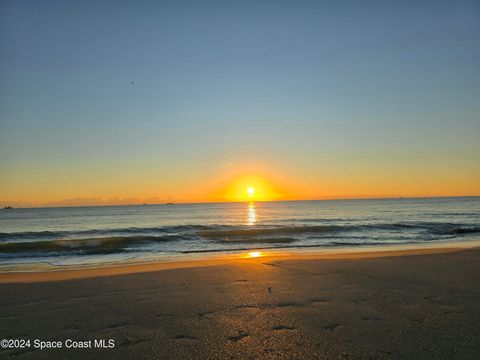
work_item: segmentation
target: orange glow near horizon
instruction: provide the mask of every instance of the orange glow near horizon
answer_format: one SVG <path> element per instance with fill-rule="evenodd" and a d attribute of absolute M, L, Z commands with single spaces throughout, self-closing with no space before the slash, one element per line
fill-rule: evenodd
<path fill-rule="evenodd" d="M 284 198 L 285 192 L 281 190 L 279 186 L 274 185 L 273 181 L 267 180 L 266 178 L 258 176 L 244 176 L 234 179 L 236 180 L 231 181 L 219 189 L 212 197 L 225 201 L 269 201 Z"/>
<path fill-rule="evenodd" d="M 250 251 L 252 252 L 248 252 L 245 257 L 248 258 L 253 258 L 262 257 L 263 255 L 263 253 L 259 251 Z"/>
<path fill-rule="evenodd" d="M 478 196 L 480 190 L 478 181 L 473 180 L 478 174 L 460 174 L 456 172 L 442 173 L 433 169 L 426 178 L 423 171 L 401 172 L 391 171 L 387 172 L 384 168 L 346 163 L 332 165 L 326 162 L 321 170 L 291 168 L 286 164 L 281 166 L 275 161 L 259 161 L 249 158 L 248 161 L 236 162 L 234 166 L 224 166 L 197 172 L 163 172 L 144 178 L 141 171 L 106 171 L 106 167 L 92 174 L 82 172 L 67 176 L 74 168 L 56 172 L 42 173 L 40 177 L 51 180 L 38 182 L 29 187 L 21 182 L 9 182 L 8 178 L 0 179 L 0 206 L 26 207 L 49 206 L 74 206 L 121 205 L 205 202 L 256 202 L 282 200 L 311 200 L 334 199 L 448 196 Z M 21 172 L 23 179 L 34 178 L 33 174 Z M 351 176 L 345 176 L 344 169 L 349 168 Z M 49 179 L 50 174 L 60 174 L 55 178 Z M 255 223 L 253 215 L 248 223 Z M 442 180 L 431 183 L 433 178 Z"/>

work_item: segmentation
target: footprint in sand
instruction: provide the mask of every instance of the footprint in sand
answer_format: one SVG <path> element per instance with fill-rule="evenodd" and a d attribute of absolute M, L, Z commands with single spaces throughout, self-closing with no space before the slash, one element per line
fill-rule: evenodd
<path fill-rule="evenodd" d="M 127 323 L 129 322 L 119 322 L 121 323 L 116 323 L 108 325 L 107 328 L 110 329 L 118 328 L 123 327 L 129 324 Z"/>
<path fill-rule="evenodd" d="M 203 318 L 204 316 L 209 315 L 214 313 L 214 311 L 207 311 L 198 313 L 197 314 L 199 320 Z"/>
<path fill-rule="evenodd" d="M 245 283 L 249 280 L 243 279 L 238 279 L 240 280 L 235 280 L 234 283 Z"/>
<path fill-rule="evenodd" d="M 174 339 L 181 340 L 193 340 L 197 339 L 197 338 L 193 336 L 180 334 L 181 335 L 178 335 L 174 336 Z"/>
<path fill-rule="evenodd" d="M 360 320 L 365 321 L 380 321 L 384 319 L 376 317 L 365 316 L 363 317 L 361 317 Z"/>
<path fill-rule="evenodd" d="M 168 317 L 175 316 L 171 313 L 158 313 L 154 315 L 157 318 L 166 317 Z"/>
<path fill-rule="evenodd" d="M 280 303 L 274 307 L 284 308 L 287 307 L 303 307 L 304 305 L 299 303 L 291 302 L 283 302 L 285 303 Z"/>
<path fill-rule="evenodd" d="M 147 341 L 147 339 L 134 339 L 130 337 L 125 337 L 121 343 L 119 344 L 123 347 L 127 347 L 135 345 L 139 343 L 141 343 Z"/>
<path fill-rule="evenodd" d="M 246 337 L 248 337 L 251 335 L 248 333 L 244 332 L 240 330 L 239 332 L 238 330 L 238 335 L 236 336 L 229 337 L 228 339 L 233 342 L 237 342 L 241 340 Z"/>
<path fill-rule="evenodd" d="M 315 304 L 319 304 L 326 303 L 330 301 L 331 300 L 323 298 L 319 298 L 317 299 L 312 299 L 310 302 L 310 304 L 314 305 Z"/>
<path fill-rule="evenodd" d="M 324 329 L 332 331 L 336 329 L 336 328 L 341 325 L 337 323 L 331 323 L 333 324 L 329 324 L 323 327 Z"/>
<path fill-rule="evenodd" d="M 254 309 L 259 308 L 259 306 L 250 304 L 245 304 L 241 305 L 238 305 L 234 308 L 239 309 Z"/>
<path fill-rule="evenodd" d="M 413 322 L 418 323 L 424 323 L 426 319 L 426 317 L 416 317 L 409 319 Z"/>
<path fill-rule="evenodd" d="M 277 267 L 281 265 L 281 263 L 262 263 L 263 265 Z"/>
<path fill-rule="evenodd" d="M 272 328 L 272 330 L 277 331 L 294 331 L 295 329 L 295 328 L 287 326 L 279 325 L 281 326 L 276 326 Z"/>

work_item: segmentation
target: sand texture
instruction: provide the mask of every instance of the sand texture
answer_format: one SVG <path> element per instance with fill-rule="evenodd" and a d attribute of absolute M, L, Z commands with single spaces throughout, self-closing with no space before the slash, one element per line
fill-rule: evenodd
<path fill-rule="evenodd" d="M 115 348 L 109 349 L 1 350 L 0 357 L 18 359 L 315 359 L 480 359 L 480 249 L 471 249 L 453 252 L 380 257 L 347 257 L 304 259 L 299 257 L 263 258 L 222 262 L 214 265 L 171 269 L 64 280 L 0 284 L 0 338 L 23 338 L 47 340 L 64 340 L 115 339 Z"/>

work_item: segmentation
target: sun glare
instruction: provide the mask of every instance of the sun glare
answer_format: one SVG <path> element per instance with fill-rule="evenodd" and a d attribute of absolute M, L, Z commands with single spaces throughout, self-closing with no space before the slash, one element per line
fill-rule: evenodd
<path fill-rule="evenodd" d="M 260 176 L 243 176 L 230 181 L 223 188 L 219 188 L 217 195 L 222 201 L 246 201 L 250 202 L 255 201 L 270 201 L 278 199 L 281 197 L 283 192 L 276 187 L 273 182 Z"/>
<path fill-rule="evenodd" d="M 253 252 L 249 252 L 247 255 L 248 258 L 252 258 L 261 257 L 262 255 L 263 254 L 259 251 L 251 251 Z"/>

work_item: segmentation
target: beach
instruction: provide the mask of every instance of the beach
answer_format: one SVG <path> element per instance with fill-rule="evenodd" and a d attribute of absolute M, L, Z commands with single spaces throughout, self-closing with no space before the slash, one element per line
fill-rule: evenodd
<path fill-rule="evenodd" d="M 404 2 L 356 1 L 91 1 L 26 1 L 0 0 L 1 31 L 0 168 L 0 360 L 161 359 L 169 360 L 378 359 L 480 360 L 480 105 L 480 0 Z"/>
<path fill-rule="evenodd" d="M 0 278 L 0 332 L 5 339 L 31 339 L 31 347 L 21 349 L 2 349 L 0 357 L 24 359 L 82 358 L 111 359 L 126 358 L 139 359 L 476 359 L 480 353 L 480 249 L 452 248 L 334 254 L 311 253 L 307 255 L 290 253 L 253 257 L 222 258 L 193 262 L 149 264 L 65 271 L 26 273 L 1 273 Z M 60 341 L 61 348 L 41 349 L 34 347 L 34 340 L 43 341 Z M 113 347 L 95 347 L 94 340 L 112 341 Z"/>

